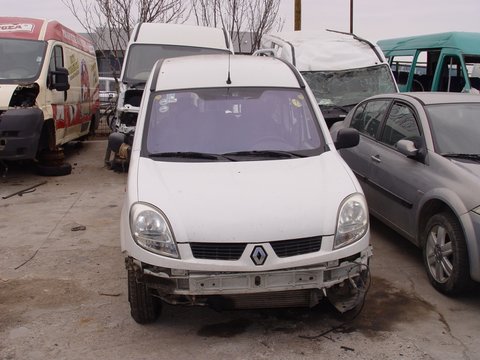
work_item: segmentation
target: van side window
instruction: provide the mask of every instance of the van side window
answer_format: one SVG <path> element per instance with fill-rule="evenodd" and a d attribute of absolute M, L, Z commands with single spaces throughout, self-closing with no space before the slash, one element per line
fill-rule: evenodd
<path fill-rule="evenodd" d="M 47 78 L 47 87 L 51 89 L 52 88 L 52 84 L 56 82 L 55 79 L 56 76 L 54 72 L 60 67 L 64 67 L 64 63 L 63 50 L 61 46 L 57 45 L 55 46 L 54 46 L 52 54 L 50 58 L 49 67 L 49 74 Z"/>
<path fill-rule="evenodd" d="M 452 92 L 462 92 L 465 86 L 465 78 L 462 66 L 461 60 L 458 56 L 454 55 L 448 55 L 443 58 L 441 70 L 441 76 L 439 86 L 439 91 Z"/>
<path fill-rule="evenodd" d="M 60 67 L 64 67 L 64 63 L 63 52 L 62 46 L 56 45 L 53 49 L 52 58 L 51 56 L 50 63 L 50 71 L 54 71 Z"/>
<path fill-rule="evenodd" d="M 420 133 L 413 110 L 404 104 L 396 103 L 392 107 L 388 115 L 381 137 L 380 141 L 388 145 L 393 146 L 401 139 L 408 138 L 413 140 L 419 137 Z"/>
<path fill-rule="evenodd" d="M 380 124 L 382 120 L 382 116 L 385 112 L 389 102 L 388 100 L 373 100 L 363 105 L 357 109 L 352 119 L 351 126 L 356 129 L 361 133 L 371 137 L 375 138 L 377 132 Z"/>
<path fill-rule="evenodd" d="M 393 73 L 399 87 L 406 87 L 408 82 L 409 75 L 413 61 L 414 55 L 407 55 L 405 56 L 395 56 L 391 58 L 390 65 Z"/>

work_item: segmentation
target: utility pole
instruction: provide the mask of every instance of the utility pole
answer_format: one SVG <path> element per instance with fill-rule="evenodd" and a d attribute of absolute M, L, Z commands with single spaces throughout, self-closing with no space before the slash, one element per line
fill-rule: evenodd
<path fill-rule="evenodd" d="M 294 31 L 301 30 L 301 0 L 295 0 L 294 20 Z"/>
<path fill-rule="evenodd" d="M 353 34 L 353 0 L 350 0 L 350 33 Z"/>

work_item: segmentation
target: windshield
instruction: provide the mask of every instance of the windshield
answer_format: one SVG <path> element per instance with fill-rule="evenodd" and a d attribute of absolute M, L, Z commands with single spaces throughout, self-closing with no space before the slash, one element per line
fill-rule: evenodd
<path fill-rule="evenodd" d="M 436 152 L 443 154 L 480 154 L 480 103 L 459 103 L 455 104 L 428 105 L 426 108 L 431 126 Z"/>
<path fill-rule="evenodd" d="M 294 157 L 318 154 L 322 151 L 324 142 L 315 115 L 305 99 L 304 91 L 295 89 L 238 88 L 191 89 L 179 92 L 162 92 L 154 96 L 149 106 L 143 144 L 142 155 L 146 156 L 183 153 L 195 153 L 240 156 L 237 160 L 244 160 L 251 155 L 262 157 L 271 158 L 272 152 L 284 158 L 290 155 Z"/>
<path fill-rule="evenodd" d="M 21 40 L 13 39 L 0 39 L 0 82 L 5 83 L 16 83 L 36 80 L 42 66 L 46 47 L 46 43 L 42 41 Z"/>
<path fill-rule="evenodd" d="M 134 44 L 130 46 L 125 66 L 125 73 L 122 81 L 131 83 L 146 82 L 146 81 L 153 66 L 157 60 L 161 59 L 178 57 L 192 55 L 223 53 L 228 52 L 227 50 L 218 49 L 202 48 L 185 46 L 150 44 Z"/>
<path fill-rule="evenodd" d="M 396 92 L 395 84 L 387 64 L 366 68 L 352 69 L 340 71 L 304 71 L 302 74 L 313 92 L 319 105 L 322 107 L 337 106 L 341 107 L 350 106 L 352 107 L 369 96 L 385 93 L 391 93 Z"/>

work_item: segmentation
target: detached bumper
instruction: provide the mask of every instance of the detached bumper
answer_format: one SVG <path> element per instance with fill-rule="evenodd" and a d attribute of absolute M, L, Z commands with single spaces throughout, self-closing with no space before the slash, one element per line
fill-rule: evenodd
<path fill-rule="evenodd" d="M 32 108 L 19 108 L 5 111 L 0 116 L 0 159 L 5 160 L 14 160 L 31 159 L 35 158 L 44 120 L 43 114 L 40 109 Z"/>

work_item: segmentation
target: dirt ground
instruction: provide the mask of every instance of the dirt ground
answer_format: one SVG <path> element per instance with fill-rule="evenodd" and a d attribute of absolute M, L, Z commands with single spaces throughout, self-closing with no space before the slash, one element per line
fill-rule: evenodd
<path fill-rule="evenodd" d="M 420 252 L 406 241 L 377 222 L 372 221 L 372 283 L 363 312 L 354 321 L 344 321 L 336 317 L 330 306 L 324 305 L 312 310 L 295 309 L 217 312 L 209 308 L 164 306 L 162 316 L 156 323 L 146 326 L 135 323 L 129 314 L 124 259 L 119 246 L 119 215 L 127 178 L 126 173 L 117 173 L 104 167 L 103 161 L 106 144 L 104 140 L 74 144 L 66 148 L 67 160 L 73 164 L 73 174 L 62 177 L 42 177 L 35 175 L 29 164 L 10 164 L 7 174 L 0 178 L 0 359 L 219 359 L 480 359 L 480 319 L 480 294 L 478 290 L 462 298 L 448 298 L 438 293 L 429 285 L 422 266 Z M 8 196 L 35 185 L 33 192 Z"/>

